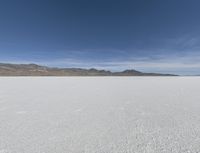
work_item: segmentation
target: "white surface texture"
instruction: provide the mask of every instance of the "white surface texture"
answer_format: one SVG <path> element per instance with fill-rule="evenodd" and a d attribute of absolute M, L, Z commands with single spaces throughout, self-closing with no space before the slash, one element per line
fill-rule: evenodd
<path fill-rule="evenodd" d="M 17 77 L 2 77 L 0 80 L 0 153 L 200 153 L 200 77 Z"/>

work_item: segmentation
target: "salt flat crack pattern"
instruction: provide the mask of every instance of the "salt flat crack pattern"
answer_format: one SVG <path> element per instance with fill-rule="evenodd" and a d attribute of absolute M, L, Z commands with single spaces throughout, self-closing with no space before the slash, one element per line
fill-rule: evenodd
<path fill-rule="evenodd" d="M 200 153 L 200 148 L 200 77 L 9 77 L 2 77 L 0 80 L 0 153 Z"/>

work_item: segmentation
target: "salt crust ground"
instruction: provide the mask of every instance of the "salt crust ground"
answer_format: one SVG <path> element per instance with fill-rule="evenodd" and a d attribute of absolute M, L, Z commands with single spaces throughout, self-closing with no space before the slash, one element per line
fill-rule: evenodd
<path fill-rule="evenodd" d="M 0 80 L 0 153 L 200 153 L 200 77 L 17 77 L 2 77 Z"/>

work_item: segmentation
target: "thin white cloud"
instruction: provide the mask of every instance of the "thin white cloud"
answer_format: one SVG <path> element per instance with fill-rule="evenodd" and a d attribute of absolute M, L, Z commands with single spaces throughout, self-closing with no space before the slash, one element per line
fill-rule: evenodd
<path fill-rule="evenodd" d="M 184 54 L 186 55 L 178 56 L 160 56 L 155 58 L 149 57 L 136 58 L 136 57 L 131 58 L 122 60 L 111 59 L 106 61 L 85 60 L 70 58 L 59 59 L 46 61 L 5 61 L 3 62 L 10 63 L 36 63 L 42 65 L 54 67 L 72 67 L 87 68 L 91 68 L 104 69 L 114 71 L 119 71 L 127 69 L 132 69 L 141 70 L 147 72 L 159 72 L 166 73 L 187 74 L 200 74 L 200 54 Z"/>
<path fill-rule="evenodd" d="M 193 73 L 198 74 L 200 74 L 200 56 L 199 54 L 195 54 L 189 55 L 185 54 L 187 55 L 177 56 L 166 56 L 154 58 L 143 57 L 141 58 L 135 58 L 124 60 L 117 60 L 113 59 L 108 61 L 86 61 L 70 59 L 57 60 L 51 63 L 52 66 L 57 65 L 63 65 L 75 67 L 90 68 L 95 67 L 93 68 L 105 69 L 115 71 L 127 69 L 136 69 L 151 72 L 149 71 L 156 72 L 167 72 L 165 73 L 175 72 L 178 74 L 183 74 L 187 72 L 187 74 Z"/>
<path fill-rule="evenodd" d="M 166 42 L 167 47 L 164 46 L 165 49 L 155 49 L 154 51 L 150 50 L 146 51 L 144 50 L 140 51 L 144 54 L 142 54 L 137 56 L 132 54 L 136 51 L 135 49 L 127 51 L 119 50 L 112 50 L 112 53 L 118 53 L 114 56 L 103 56 L 99 59 L 86 56 L 91 54 L 91 50 L 87 51 L 88 50 L 78 51 L 71 51 L 67 58 L 59 58 L 51 60 L 46 60 L 42 59 L 36 60 L 21 60 L 17 59 L 5 60 L 1 60 L 1 62 L 8 63 L 16 63 L 20 64 L 23 63 L 27 64 L 30 63 L 34 63 L 47 66 L 56 67 L 70 67 L 89 68 L 93 68 L 104 69 L 114 71 L 119 71 L 127 69 L 134 69 L 149 72 L 175 73 L 178 74 L 200 74 L 200 40 L 198 37 L 194 37 L 184 36 L 184 37 L 168 39 Z M 95 50 L 97 53 L 102 51 L 100 50 Z M 180 48 L 184 48 L 183 51 L 178 51 L 182 49 Z"/>

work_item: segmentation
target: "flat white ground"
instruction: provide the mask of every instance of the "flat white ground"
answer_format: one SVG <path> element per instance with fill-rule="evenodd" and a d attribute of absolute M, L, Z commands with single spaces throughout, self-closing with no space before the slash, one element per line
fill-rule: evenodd
<path fill-rule="evenodd" d="M 17 77 L 2 77 L 0 80 L 0 153 L 200 153 L 200 77 Z"/>

